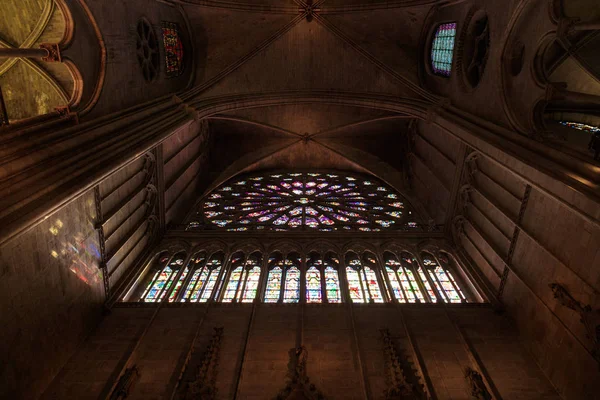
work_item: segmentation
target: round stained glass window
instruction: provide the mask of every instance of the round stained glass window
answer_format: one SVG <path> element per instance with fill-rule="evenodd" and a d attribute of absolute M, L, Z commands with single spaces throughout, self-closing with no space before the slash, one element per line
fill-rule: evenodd
<path fill-rule="evenodd" d="M 397 192 L 388 186 L 374 179 L 335 173 L 281 173 L 233 179 L 210 193 L 202 203 L 201 208 L 194 220 L 188 224 L 188 229 L 211 226 L 232 231 L 265 230 L 285 231 L 302 230 L 335 231 L 364 231 L 369 232 L 389 229 L 408 230 L 419 229 L 415 214 Z"/>

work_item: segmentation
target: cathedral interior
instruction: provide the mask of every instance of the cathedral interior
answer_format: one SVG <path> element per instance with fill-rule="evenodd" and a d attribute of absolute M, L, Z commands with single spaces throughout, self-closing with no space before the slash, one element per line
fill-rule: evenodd
<path fill-rule="evenodd" d="M 0 399 L 98 399 L 199 399 L 574 400 L 600 399 L 600 4 L 594 0 L 0 0 Z"/>

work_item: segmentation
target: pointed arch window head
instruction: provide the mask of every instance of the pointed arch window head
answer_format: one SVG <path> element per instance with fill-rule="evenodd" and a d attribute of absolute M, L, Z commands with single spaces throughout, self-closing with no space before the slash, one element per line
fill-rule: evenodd
<path fill-rule="evenodd" d="M 329 303 L 341 303 L 341 293 L 339 279 L 339 266 L 340 262 L 336 254 L 332 252 L 328 252 L 325 257 L 324 269 L 325 277 L 325 286 L 327 301 Z"/>
<path fill-rule="evenodd" d="M 284 292 L 283 303 L 298 303 L 300 300 L 300 280 L 301 276 L 300 269 L 300 256 L 296 253 L 292 253 L 285 259 L 285 275 Z"/>
<path fill-rule="evenodd" d="M 146 302 L 157 302 L 162 300 L 169 291 L 181 267 L 183 266 L 186 255 L 183 253 L 179 253 L 171 258 L 167 256 L 159 256 L 157 260 L 159 267 L 148 284 L 141 297 L 141 301 Z M 162 264 L 163 268 L 159 268 Z"/>
<path fill-rule="evenodd" d="M 413 268 L 413 258 L 408 255 L 408 253 L 403 253 L 402 262 L 398 260 L 395 254 L 385 251 L 384 256 L 385 269 L 392 287 L 394 297 L 400 302 L 416 303 L 425 301 L 423 294 L 415 276 L 415 272 Z"/>
<path fill-rule="evenodd" d="M 452 272 L 447 266 L 440 266 L 434 256 L 429 253 L 422 253 L 422 259 L 425 270 L 444 302 L 456 303 L 467 302 L 466 298 L 462 292 Z"/>
<path fill-rule="evenodd" d="M 379 286 L 375 269 L 377 268 L 376 263 L 376 259 L 374 255 L 368 252 L 364 253 L 362 259 L 354 252 L 349 252 L 346 256 L 346 273 L 348 281 L 350 296 L 352 302 L 359 303 L 371 302 L 382 303 L 383 299 Z"/>
<path fill-rule="evenodd" d="M 264 300 L 267 303 L 276 303 L 279 301 L 281 292 L 281 287 L 283 275 L 284 264 L 282 255 L 278 252 L 271 254 L 268 263 L 268 268 L 269 272 L 267 278 Z"/>
<path fill-rule="evenodd" d="M 187 229 L 199 229 L 204 226 L 232 231 L 268 230 L 281 231 L 308 230 L 313 231 L 353 231 L 374 232 L 392 229 L 397 230 L 421 230 L 421 225 L 413 210 L 395 190 L 376 179 L 337 173 L 282 173 L 280 174 L 254 175 L 231 180 L 213 191 L 201 204 L 200 209 L 189 223 Z"/>
<path fill-rule="evenodd" d="M 180 301 L 183 302 L 207 302 L 211 296 L 218 276 L 222 267 L 224 257 L 224 253 L 221 251 L 213 254 L 209 257 L 206 256 L 206 252 L 201 252 L 195 255 L 190 262 L 191 278 L 187 284 L 186 289 Z"/>
<path fill-rule="evenodd" d="M 230 266 L 230 274 L 223 298 L 223 302 L 253 302 L 256 296 L 261 269 L 260 266 L 262 259 L 262 254 L 259 252 L 254 252 L 247 257 L 241 252 L 237 252 L 232 256 Z"/>
<path fill-rule="evenodd" d="M 436 30 L 432 41 L 430 58 L 432 70 L 434 74 L 449 77 L 451 74 L 455 41 L 457 25 L 455 22 L 440 24 Z"/>

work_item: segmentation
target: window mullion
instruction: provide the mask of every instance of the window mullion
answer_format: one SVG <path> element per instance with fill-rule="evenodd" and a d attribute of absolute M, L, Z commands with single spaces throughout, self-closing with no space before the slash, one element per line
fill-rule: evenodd
<path fill-rule="evenodd" d="M 240 303 L 243 302 L 244 298 L 245 290 L 247 283 L 248 278 L 250 274 L 251 269 L 247 267 L 245 267 L 243 272 L 245 272 L 245 276 L 246 277 L 242 276 L 243 281 L 241 290 L 239 296 L 239 301 Z"/>
<path fill-rule="evenodd" d="M 329 303 L 329 300 L 327 296 L 326 287 L 326 281 L 325 266 L 324 257 L 319 256 L 322 258 L 320 258 L 321 262 L 319 267 L 319 271 L 321 279 L 320 284 L 321 282 L 321 302 L 324 303 Z"/>
<path fill-rule="evenodd" d="M 191 283 L 189 282 L 193 279 L 194 273 L 198 270 L 200 270 L 200 274 L 198 275 L 198 279 L 195 283 L 194 286 L 190 292 L 190 296 L 195 289 L 200 279 L 201 274 L 203 269 L 207 262 L 208 258 L 205 258 L 204 262 L 202 263 L 200 267 L 197 267 L 193 270 L 189 267 L 188 275 L 182 284 L 180 291 L 174 300 L 174 302 L 180 302 L 184 297 L 187 290 L 187 286 Z"/>
<path fill-rule="evenodd" d="M 471 295 L 469 290 L 461 290 L 461 287 L 468 289 L 468 285 L 464 284 L 462 279 L 458 273 L 456 270 L 456 262 L 454 262 L 454 268 L 451 267 L 450 262 L 446 263 L 442 263 L 439 257 L 435 256 L 438 263 L 444 270 L 446 274 L 450 279 L 449 279 L 460 297 L 462 302 L 467 302 L 467 295 Z M 447 255 L 448 261 L 450 256 L 451 255 Z M 457 272 L 456 274 L 451 273 L 453 272 Z"/>
<path fill-rule="evenodd" d="M 377 267 L 373 269 L 377 278 L 378 283 L 380 287 L 380 291 L 384 302 L 391 302 L 391 296 L 393 296 L 389 293 L 390 287 L 393 292 L 393 289 L 386 278 L 388 272 L 384 271 L 384 265 L 383 267 L 382 259 L 379 255 L 375 255 L 376 259 Z"/>
<path fill-rule="evenodd" d="M 161 271 L 162 271 L 167 267 L 171 268 L 171 272 L 167 278 L 165 284 L 165 286 L 158 292 L 154 302 L 162 302 L 161 298 L 164 292 L 165 296 L 166 297 L 167 297 L 165 292 L 168 288 L 169 286 L 169 282 L 171 277 L 175 272 L 170 266 L 171 263 L 176 255 L 177 254 L 175 254 L 171 256 L 167 262 L 167 264 L 163 267 Z"/>
<path fill-rule="evenodd" d="M 269 254 L 264 254 L 261 267 L 261 271 L 260 275 L 259 284 L 257 288 L 257 295 L 254 301 L 265 302 L 265 297 L 268 278 L 270 271 L 268 266 L 269 258 Z"/>
<path fill-rule="evenodd" d="M 209 302 L 212 301 L 219 302 L 223 299 L 226 288 L 227 283 L 229 278 L 231 274 L 231 263 L 233 254 L 228 254 L 224 259 L 221 270 L 217 279 L 213 292 L 208 300 Z"/>
<path fill-rule="evenodd" d="M 184 262 L 178 270 L 169 288 L 167 289 L 163 300 L 168 302 L 170 296 L 176 288 L 179 280 L 187 267 L 189 275 L 189 264 L 193 256 L 191 253 L 184 258 Z M 180 289 L 183 288 L 183 281 Z M 173 299 L 174 303 L 176 299 Z"/>
<path fill-rule="evenodd" d="M 233 302 L 235 303 L 237 299 L 240 287 L 240 283 L 244 280 L 244 276 L 246 271 L 246 263 L 248 258 L 244 252 L 244 256 L 241 263 L 242 270 L 238 281 L 236 287 L 232 301 Z M 227 287 L 224 289 L 227 290 Z"/>
<path fill-rule="evenodd" d="M 300 268 L 300 294 L 299 303 L 303 304 L 307 302 L 306 300 L 307 290 L 307 285 L 306 281 L 307 273 L 306 256 L 301 255 Z"/>
<path fill-rule="evenodd" d="M 433 275 L 433 277 L 439 286 L 436 286 L 439 288 L 438 291 L 441 291 L 444 299 L 446 302 L 450 302 L 449 296 L 448 295 L 443 287 L 442 283 L 439 279 L 437 275 L 436 273 L 435 275 L 435 270 L 429 269 L 428 270 L 429 274 L 432 275 Z"/>
<path fill-rule="evenodd" d="M 424 263 L 420 255 L 414 257 L 414 258 L 422 269 L 424 274 L 430 285 L 431 289 L 435 294 L 437 298 L 437 302 L 443 301 L 444 297 L 439 291 L 436 285 L 431 276 L 429 269 L 425 267 Z"/>
<path fill-rule="evenodd" d="M 395 271 L 394 269 L 394 273 L 398 282 L 399 286 L 404 298 L 406 303 L 410 303 L 409 298 L 403 285 L 402 282 L 400 274 L 397 272 L 401 269 L 404 274 L 406 274 L 406 272 L 401 264 Z"/>
<path fill-rule="evenodd" d="M 368 283 L 366 275 L 365 269 L 361 261 L 361 267 L 359 271 L 359 276 L 362 272 L 362 278 L 364 279 L 359 279 L 359 282 L 361 282 L 361 286 L 363 293 L 363 297 L 366 301 L 367 299 L 367 293 L 368 295 L 368 302 L 373 302 L 373 301 Z M 366 292 L 365 289 L 365 285 L 366 287 Z"/>

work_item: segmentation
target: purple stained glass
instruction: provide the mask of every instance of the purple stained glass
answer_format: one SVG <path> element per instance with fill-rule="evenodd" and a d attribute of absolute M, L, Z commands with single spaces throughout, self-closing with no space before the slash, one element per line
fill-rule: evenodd
<path fill-rule="evenodd" d="M 249 177 L 228 182 L 208 196 L 208 200 L 201 205 L 202 208 L 188 225 L 187 230 L 205 229 L 208 225 L 236 232 L 256 230 L 293 230 L 316 229 L 321 231 L 360 230 L 370 232 L 394 228 L 403 230 L 418 229 L 417 225 L 411 226 L 404 220 L 411 212 L 399 212 L 405 207 L 401 197 L 391 188 L 377 180 L 337 174 L 302 173 L 284 173 Z M 197 221 L 200 216 L 204 217 L 205 223 Z"/>

